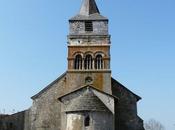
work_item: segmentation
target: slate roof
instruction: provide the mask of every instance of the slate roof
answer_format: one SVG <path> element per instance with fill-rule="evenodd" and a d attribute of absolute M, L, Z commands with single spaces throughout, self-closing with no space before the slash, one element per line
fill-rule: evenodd
<path fill-rule="evenodd" d="M 58 81 L 62 79 L 62 78 L 66 76 L 67 72 L 64 72 L 63 74 L 56 79 L 43 89 L 39 92 L 30 98 L 32 99 L 33 99 L 33 100 L 37 98 L 42 94 L 52 87 L 53 87 L 53 86 L 56 82 L 60 82 Z"/>
<path fill-rule="evenodd" d="M 84 0 L 82 4 L 81 8 L 78 14 L 72 18 L 71 17 L 70 21 L 79 20 L 108 20 L 107 18 L 101 15 L 100 16 L 100 12 L 95 1 L 96 0 Z"/>
<path fill-rule="evenodd" d="M 104 104 L 92 91 L 93 90 L 87 89 L 86 89 L 84 93 L 78 97 L 72 100 L 71 103 L 69 103 L 66 109 L 66 112 L 84 111 L 108 111 L 108 109 Z"/>
<path fill-rule="evenodd" d="M 89 85 L 85 85 L 80 87 L 79 88 L 65 94 L 58 97 L 59 100 L 65 97 L 66 96 L 81 90 L 81 89 L 88 88 L 93 89 L 99 92 L 114 98 L 118 99 L 119 98 L 114 95 L 109 94 L 96 88 L 90 84 Z"/>
<path fill-rule="evenodd" d="M 96 21 L 101 20 L 99 21 L 105 20 L 103 21 L 107 21 L 109 20 L 105 17 L 101 15 L 96 13 L 97 14 L 92 14 L 88 16 L 82 15 L 79 14 L 71 18 L 69 21 L 80 21 L 91 20 Z"/>
<path fill-rule="evenodd" d="M 84 0 L 81 7 L 79 14 L 82 15 L 84 15 L 89 16 L 89 15 L 97 13 L 100 14 L 100 12 L 96 4 L 95 0 Z"/>
<path fill-rule="evenodd" d="M 142 98 L 127 88 L 122 84 L 113 78 L 111 78 L 111 86 L 114 87 L 119 87 L 117 88 L 121 87 L 121 88 L 129 93 L 133 94 L 137 100 L 138 101 L 142 99 Z"/>
<path fill-rule="evenodd" d="M 52 87 L 53 87 L 53 85 L 64 77 L 66 76 L 67 72 L 64 73 L 51 83 L 39 92 L 30 98 L 34 99 L 33 100 L 37 98 L 42 94 L 48 90 Z M 111 78 L 111 84 L 113 88 L 114 86 L 112 85 L 116 83 L 117 84 L 125 90 L 130 93 L 132 93 L 136 98 L 138 102 L 141 98 L 141 97 L 137 95 L 133 92 L 127 88 L 123 85 L 113 78 Z M 116 97 L 113 95 L 112 95 L 112 96 Z"/>

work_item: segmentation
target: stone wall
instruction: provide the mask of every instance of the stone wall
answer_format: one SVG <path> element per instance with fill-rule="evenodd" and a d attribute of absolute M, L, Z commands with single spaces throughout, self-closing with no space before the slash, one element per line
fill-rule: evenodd
<path fill-rule="evenodd" d="M 29 130 L 60 130 L 61 125 L 61 105 L 58 100 L 58 97 L 63 94 L 65 87 L 66 80 L 64 75 L 61 78 L 56 81 L 47 88 L 47 90 L 44 90 L 33 98 L 33 104 L 31 108 L 30 115 L 31 125 Z M 28 130 L 27 128 L 26 130 Z"/>
<path fill-rule="evenodd" d="M 113 109 L 114 105 L 114 97 L 99 91 L 89 86 L 87 86 L 72 92 L 61 97 L 59 99 L 62 103 L 62 109 L 61 107 L 62 117 L 62 130 L 84 130 L 85 128 L 84 121 L 87 114 L 90 118 L 90 125 L 85 129 L 88 130 L 114 130 L 114 113 Z"/>
<path fill-rule="evenodd" d="M 69 92 L 73 90 L 77 89 L 85 85 L 86 84 L 86 80 L 84 80 L 88 77 L 91 77 L 92 79 L 92 80 L 91 84 L 98 89 L 107 93 L 111 94 L 111 85 L 110 87 L 111 79 L 111 71 L 91 71 L 93 72 L 89 71 L 88 72 L 84 71 L 68 71 L 67 76 L 67 80 L 70 82 L 67 82 L 67 89 L 66 87 L 65 91 Z"/>
<path fill-rule="evenodd" d="M 126 88 L 115 80 L 113 78 L 112 81 L 112 89 L 113 95 L 117 96 L 119 99 L 118 103 L 115 103 L 115 109 L 116 113 L 115 122 L 116 128 L 120 130 L 144 130 L 143 126 L 143 122 L 141 118 L 137 115 L 137 102 L 139 98 L 139 97 Z"/>
<path fill-rule="evenodd" d="M 94 31 L 90 32 L 85 31 L 85 21 L 80 21 L 76 20 L 78 21 L 71 21 L 70 24 L 70 30 L 69 28 L 70 32 L 70 35 L 89 35 L 87 34 L 96 35 L 108 35 L 108 22 L 107 20 L 103 21 L 92 21 L 93 25 L 93 30 Z"/>
<path fill-rule="evenodd" d="M 62 110 L 66 110 L 62 107 L 61 102 L 58 101 L 58 97 L 59 97 L 69 92 L 65 89 L 70 87 L 66 86 L 67 81 L 66 74 L 65 74 L 55 81 L 39 93 L 33 97 L 33 103 L 32 107 L 28 110 L 11 115 L 1 115 L 0 118 L 0 130 L 65 130 L 65 128 L 61 128 L 61 124 L 65 124 L 67 119 L 66 118 L 66 113 Z M 143 125 L 143 121 L 137 114 L 137 102 L 140 98 L 122 85 L 118 82 L 113 79 L 112 80 L 112 91 L 113 95 L 119 98 L 119 102 L 115 102 L 115 126 L 116 130 L 144 130 Z M 99 123 L 101 123 L 101 121 L 103 114 L 97 114 L 99 115 L 94 117 L 100 117 Z M 100 128 L 95 128 L 102 130 Z M 111 129 L 113 128 L 108 128 Z"/>
<path fill-rule="evenodd" d="M 67 113 L 67 120 L 66 129 L 64 130 L 114 130 L 113 120 L 113 116 L 112 113 L 108 112 L 79 112 L 75 113 Z M 90 118 L 89 124 L 90 125 L 85 127 L 84 124 L 85 118 L 88 114 Z"/>
<path fill-rule="evenodd" d="M 10 115 L 1 115 L 0 118 L 0 130 L 24 130 L 24 125 L 25 111 L 17 113 Z"/>
<path fill-rule="evenodd" d="M 74 63 L 75 57 L 78 53 L 79 54 L 83 57 L 83 60 L 87 54 L 90 54 L 92 56 L 93 60 L 94 61 L 95 58 L 97 54 L 101 54 L 103 57 L 104 66 L 103 69 L 106 70 L 110 70 L 110 45 L 100 45 L 102 46 L 96 45 L 85 45 L 81 44 L 83 45 L 72 46 L 68 46 L 68 70 L 73 70 L 74 68 Z M 93 70 L 97 71 L 99 70 L 95 69 L 95 64 L 93 64 L 92 69 Z M 84 70 L 85 72 L 84 65 L 82 69 L 83 70 Z M 103 44 L 102 42 L 101 44 Z M 92 62 L 94 63 L 96 62 L 94 62 Z"/>
<path fill-rule="evenodd" d="M 110 35 L 69 35 L 68 38 L 68 45 L 83 45 L 81 46 L 88 45 L 106 45 L 110 44 Z"/>

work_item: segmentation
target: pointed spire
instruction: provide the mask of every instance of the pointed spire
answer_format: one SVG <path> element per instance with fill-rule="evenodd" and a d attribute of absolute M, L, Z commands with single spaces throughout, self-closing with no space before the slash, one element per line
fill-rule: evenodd
<path fill-rule="evenodd" d="M 79 13 L 81 15 L 89 16 L 89 15 L 98 13 L 99 14 L 100 14 L 99 10 L 95 1 L 96 0 L 84 0 Z"/>
<path fill-rule="evenodd" d="M 95 1 L 96 0 L 83 0 L 83 2 L 80 10 L 78 14 L 70 19 L 70 21 L 81 20 L 107 20 L 108 22 L 108 19 L 100 14 L 100 12 Z"/>

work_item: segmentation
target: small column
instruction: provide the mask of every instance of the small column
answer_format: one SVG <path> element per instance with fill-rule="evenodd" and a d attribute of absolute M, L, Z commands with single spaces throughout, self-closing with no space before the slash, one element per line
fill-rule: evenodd
<path fill-rule="evenodd" d="M 86 69 L 84 67 L 84 58 L 82 58 L 82 70 Z"/>
<path fill-rule="evenodd" d="M 92 68 L 94 71 L 95 67 L 95 59 L 93 57 L 92 64 Z"/>

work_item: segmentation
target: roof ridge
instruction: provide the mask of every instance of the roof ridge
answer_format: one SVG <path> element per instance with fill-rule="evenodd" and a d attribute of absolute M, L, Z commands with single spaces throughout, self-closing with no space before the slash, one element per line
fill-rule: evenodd
<path fill-rule="evenodd" d="M 110 78 L 117 83 L 126 90 L 134 95 L 137 99 L 137 101 L 141 100 L 142 98 L 129 89 L 126 87 L 121 83 L 112 77 Z M 112 84 L 112 81 L 111 82 Z"/>
<path fill-rule="evenodd" d="M 75 89 L 70 92 L 64 94 L 58 97 L 58 100 L 70 94 L 85 88 L 91 88 L 97 91 L 107 95 L 116 99 L 118 99 L 118 97 L 116 97 L 116 96 L 105 92 L 98 89 L 91 84 L 87 84 L 89 85 L 84 85 L 76 89 Z"/>
<path fill-rule="evenodd" d="M 52 82 L 48 85 L 45 87 L 39 92 L 30 98 L 33 99 L 34 99 L 41 95 L 41 94 L 47 90 L 54 84 L 61 79 L 68 73 L 66 72 L 64 72 L 64 73 Z"/>

